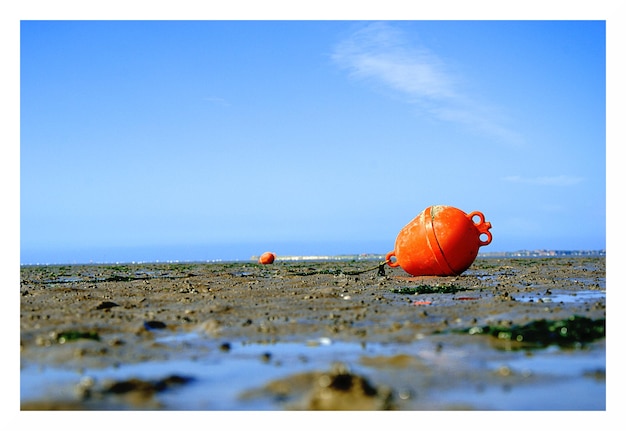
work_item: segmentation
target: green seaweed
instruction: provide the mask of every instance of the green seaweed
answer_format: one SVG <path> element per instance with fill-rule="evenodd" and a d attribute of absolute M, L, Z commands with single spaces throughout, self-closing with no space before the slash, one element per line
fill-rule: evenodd
<path fill-rule="evenodd" d="M 63 343 L 71 341 L 75 341 L 81 339 L 89 339 L 97 341 L 100 341 L 100 338 L 97 332 L 92 331 L 88 332 L 76 331 L 65 331 L 67 332 L 62 332 L 57 335 L 57 340 L 59 343 Z"/>
<path fill-rule="evenodd" d="M 605 337 L 606 327 L 605 319 L 593 319 L 574 315 L 567 319 L 551 320 L 542 319 L 523 325 L 501 326 L 485 326 L 468 328 L 458 331 L 464 333 L 490 335 L 501 340 L 508 340 L 544 346 L 553 345 L 566 346 L 590 342 Z"/>
<path fill-rule="evenodd" d="M 456 293 L 456 292 L 468 290 L 467 288 L 462 287 L 454 285 L 444 285 L 440 286 L 438 285 L 434 286 L 426 285 L 419 285 L 415 286 L 398 288 L 392 290 L 393 293 L 404 294 L 422 294 L 445 293 Z"/>

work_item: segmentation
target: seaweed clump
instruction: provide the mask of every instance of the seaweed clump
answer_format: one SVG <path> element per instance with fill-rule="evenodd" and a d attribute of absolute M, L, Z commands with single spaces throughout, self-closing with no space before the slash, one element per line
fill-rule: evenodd
<path fill-rule="evenodd" d="M 62 332 L 57 335 L 57 341 L 62 344 L 69 341 L 75 341 L 81 339 L 88 339 L 97 341 L 101 341 L 98 333 L 93 331 L 86 332 L 80 331 L 65 331 L 67 332 Z"/>
<path fill-rule="evenodd" d="M 490 326 L 474 327 L 462 330 L 463 333 L 476 334 L 487 334 L 502 340 L 507 340 L 533 344 L 544 347 L 549 345 L 570 346 L 594 341 L 605 337 L 606 329 L 606 319 L 593 319 L 574 315 L 567 319 L 555 320 L 540 319 L 524 325 L 500 326 Z"/>

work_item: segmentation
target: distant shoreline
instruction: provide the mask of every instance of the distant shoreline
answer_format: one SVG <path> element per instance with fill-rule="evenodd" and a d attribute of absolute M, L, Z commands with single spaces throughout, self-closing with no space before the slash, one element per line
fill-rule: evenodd
<path fill-rule="evenodd" d="M 556 257 L 579 256 L 606 256 L 606 250 L 521 250 L 510 252 L 487 252 L 478 254 L 476 258 L 499 258 L 522 257 Z M 297 261 L 320 260 L 385 260 L 385 255 L 381 254 L 359 254 L 357 255 L 316 256 L 300 256 L 296 255 L 288 256 L 277 256 L 275 260 L 282 261 Z M 255 261 L 258 260 L 258 256 L 252 256 L 251 260 Z"/>
<path fill-rule="evenodd" d="M 600 250 L 523 250 L 511 252 L 489 252 L 479 253 L 477 257 L 556 257 L 579 256 L 606 256 L 606 249 Z"/>
<path fill-rule="evenodd" d="M 579 257 L 602 257 L 606 256 L 606 249 L 600 250 L 523 250 L 507 252 L 486 252 L 477 254 L 477 258 L 524 258 Z M 97 261 L 85 262 L 61 263 L 21 263 L 20 267 L 37 266 L 76 266 L 81 265 L 85 266 L 92 265 L 131 265 L 154 264 L 173 264 L 212 263 L 226 263 L 230 262 L 237 263 L 246 262 L 257 263 L 259 256 L 252 255 L 249 259 L 219 259 L 197 260 L 156 260 L 134 261 L 96 262 Z M 277 255 L 275 262 L 338 261 L 348 261 L 352 260 L 371 261 L 385 261 L 385 254 L 363 253 L 358 254 L 318 255 Z"/>

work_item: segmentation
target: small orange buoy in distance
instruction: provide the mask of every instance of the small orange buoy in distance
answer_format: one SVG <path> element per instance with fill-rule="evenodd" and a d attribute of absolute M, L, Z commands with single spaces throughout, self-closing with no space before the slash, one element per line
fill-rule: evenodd
<path fill-rule="evenodd" d="M 261 264 L 272 264 L 277 256 L 273 253 L 271 252 L 264 252 L 259 258 L 258 262 Z"/>

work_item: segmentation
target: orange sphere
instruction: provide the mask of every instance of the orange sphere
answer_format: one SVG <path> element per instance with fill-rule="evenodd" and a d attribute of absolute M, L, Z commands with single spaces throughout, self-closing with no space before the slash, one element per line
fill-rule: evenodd
<path fill-rule="evenodd" d="M 270 252 L 265 252 L 259 257 L 259 261 L 257 261 L 261 264 L 272 264 L 274 261 L 276 257 L 274 253 Z"/>
<path fill-rule="evenodd" d="M 487 245 L 491 242 L 492 236 L 489 230 L 492 224 L 486 221 L 483 214 L 477 211 L 467 214 L 457 208 L 441 205 L 437 205 L 427 208 L 403 228 L 396 239 L 395 250 L 386 254 L 386 259 L 389 266 L 395 267 L 399 266 L 407 272 L 414 276 L 430 275 L 435 276 L 447 276 L 461 274 L 472 264 L 478 253 L 479 247 Z"/>

